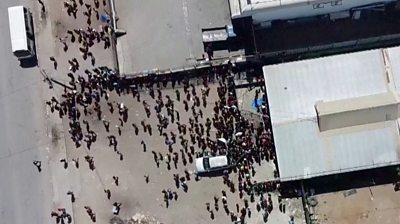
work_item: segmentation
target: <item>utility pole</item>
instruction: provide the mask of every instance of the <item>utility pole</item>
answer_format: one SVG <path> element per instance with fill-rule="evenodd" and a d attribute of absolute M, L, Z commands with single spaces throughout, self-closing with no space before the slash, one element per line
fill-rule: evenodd
<path fill-rule="evenodd" d="M 40 72 L 44 78 L 44 80 L 43 81 L 48 83 L 49 84 L 49 88 L 52 89 L 54 87 L 53 83 L 57 84 L 65 88 L 67 88 L 71 90 L 75 89 L 70 86 L 66 85 L 63 83 L 51 77 L 49 77 L 44 69 L 39 69 Z"/>

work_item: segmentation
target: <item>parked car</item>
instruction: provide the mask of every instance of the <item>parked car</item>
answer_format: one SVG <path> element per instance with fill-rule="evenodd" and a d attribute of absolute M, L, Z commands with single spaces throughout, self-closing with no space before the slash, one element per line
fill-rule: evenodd
<path fill-rule="evenodd" d="M 227 156 L 225 155 L 221 155 L 223 156 L 215 156 L 213 157 L 209 156 L 201 157 L 196 159 L 196 172 L 199 174 L 208 172 L 221 170 L 229 168 L 229 161 Z"/>

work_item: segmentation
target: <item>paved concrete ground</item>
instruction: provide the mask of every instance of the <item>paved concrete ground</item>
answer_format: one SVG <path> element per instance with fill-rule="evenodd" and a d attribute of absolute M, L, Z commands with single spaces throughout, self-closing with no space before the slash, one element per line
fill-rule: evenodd
<path fill-rule="evenodd" d="M 400 193 L 394 191 L 394 188 L 392 184 L 377 186 L 355 189 L 356 193 L 346 196 L 345 195 L 345 191 L 324 194 L 316 196 L 318 203 L 315 209 L 315 212 L 318 223 L 331 224 L 337 223 L 344 224 L 377 224 L 375 223 L 385 224 L 400 223 Z"/>
<path fill-rule="evenodd" d="M 89 204 L 97 214 L 99 220 L 106 220 L 112 218 L 111 209 L 112 202 L 120 202 L 124 205 L 119 216 L 125 220 L 137 213 L 152 217 L 163 223 L 189 223 L 230 223 L 230 218 L 223 212 L 221 204 L 219 211 L 215 213 L 215 219 L 211 220 L 205 206 L 206 201 L 213 204 L 213 195 L 221 197 L 221 190 L 229 191 L 223 183 L 221 177 L 215 177 L 211 178 L 203 177 L 200 181 L 196 182 L 193 175 L 188 183 L 189 187 L 188 194 L 176 188 L 173 179 L 173 174 L 178 173 L 182 176 L 184 169 L 188 169 L 190 173 L 194 171 L 194 164 L 183 165 L 181 160 L 178 164 L 178 169 L 168 170 L 165 163 L 161 162 L 159 169 L 153 161 L 152 150 L 161 153 L 165 156 L 168 151 L 164 143 L 164 137 L 159 135 L 155 128 L 157 123 L 153 113 L 150 118 L 146 118 L 142 103 L 138 102 L 129 95 L 120 97 L 113 94 L 109 101 L 122 102 L 129 108 L 129 120 L 122 128 L 122 136 L 118 136 L 115 125 L 119 125 L 117 111 L 112 114 L 108 111 L 104 111 L 104 119 L 111 120 L 111 133 L 107 133 L 101 121 L 98 121 L 95 115 L 84 118 L 91 121 L 91 127 L 98 135 L 98 141 L 92 145 L 91 150 L 81 148 L 76 151 L 72 141 L 68 140 L 69 158 L 82 158 L 86 153 L 94 157 L 96 167 L 96 171 L 90 171 L 86 162 L 82 162 L 81 166 L 78 170 L 74 168 L 68 169 L 72 172 L 76 173 L 78 177 L 72 181 L 77 198 L 75 205 L 75 211 L 76 223 L 82 223 L 89 222 L 89 218 L 82 207 Z M 288 208 L 286 214 L 281 214 L 277 208 L 277 198 L 273 197 L 275 208 L 269 218 L 269 223 L 286 223 L 290 214 L 295 214 L 300 224 L 302 219 L 301 206 L 298 200 L 287 200 Z M 166 208 L 160 192 L 164 189 L 170 189 L 178 192 L 178 201 L 172 201 L 170 207 Z M 108 144 L 107 135 L 112 134 L 117 136 L 118 148 L 124 156 L 123 161 L 119 161 L 119 157 Z M 213 84 L 207 108 L 202 108 L 205 117 L 202 121 L 212 112 L 213 99 L 216 99 L 216 88 Z M 238 193 L 228 193 L 228 202 L 230 210 L 235 210 L 235 203 L 244 204 L 238 197 Z M 181 123 L 188 123 L 188 114 L 184 112 L 183 103 L 175 101 L 175 107 L 180 113 Z M 252 217 L 247 223 L 262 223 L 262 215 L 255 210 L 255 204 L 251 204 Z M 139 123 L 143 120 L 153 126 L 153 136 L 143 132 Z M 141 99 L 149 103 L 152 109 L 156 102 L 144 91 L 141 95 Z M 163 90 L 163 96 L 168 95 L 175 99 L 174 89 Z M 111 201 L 107 200 L 103 190 L 111 188 L 112 194 Z M 137 124 L 140 128 L 139 136 L 135 135 L 131 123 Z M 116 186 L 112 178 L 115 174 L 120 180 L 120 186 Z M 173 131 L 177 133 L 176 125 L 171 125 L 165 132 Z M 143 139 L 147 145 L 147 152 L 144 152 L 140 143 Z M 150 176 L 150 183 L 146 184 L 144 178 L 145 173 Z M 178 145 L 174 145 L 174 151 L 180 151 Z M 233 179 L 237 179 L 236 174 L 232 174 Z M 104 103 L 101 108 L 108 108 Z"/>
<path fill-rule="evenodd" d="M 159 70 L 180 68 L 187 66 L 193 65 L 196 59 L 202 58 L 204 51 L 201 34 L 201 29 L 222 26 L 230 24 L 230 17 L 228 1 L 224 0 L 202 1 L 204 0 L 169 0 L 157 1 L 127 0 L 115 1 L 117 14 L 119 18 L 117 24 L 119 28 L 127 31 L 126 35 L 118 38 L 118 46 L 120 70 L 123 74 L 131 74 L 145 70 L 160 69 Z"/>

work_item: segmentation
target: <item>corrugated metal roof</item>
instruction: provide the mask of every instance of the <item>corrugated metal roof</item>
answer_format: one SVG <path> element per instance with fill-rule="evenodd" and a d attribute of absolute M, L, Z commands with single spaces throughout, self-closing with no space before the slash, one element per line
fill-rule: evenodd
<path fill-rule="evenodd" d="M 391 91 L 391 85 L 387 80 L 392 78 L 396 86 L 400 86 L 400 60 L 390 60 L 391 55 L 400 56 L 400 48 L 387 49 L 390 63 L 386 61 L 382 50 L 376 50 L 340 55 L 296 62 L 267 66 L 263 67 L 267 90 L 270 112 L 281 180 L 293 180 L 364 169 L 400 163 L 400 140 L 397 120 L 349 127 L 322 132 L 319 131 L 315 106 L 317 101 L 332 101 L 372 95 Z M 389 68 L 392 76 L 388 76 L 386 64 Z"/>

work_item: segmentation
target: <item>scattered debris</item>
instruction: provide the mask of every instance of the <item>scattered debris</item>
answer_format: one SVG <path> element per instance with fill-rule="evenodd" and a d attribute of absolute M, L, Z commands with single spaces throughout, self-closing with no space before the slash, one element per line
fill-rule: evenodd
<path fill-rule="evenodd" d="M 356 189 L 352 189 L 350 190 L 344 191 L 343 193 L 344 197 L 348 197 L 349 196 L 357 193 L 357 190 Z"/>

